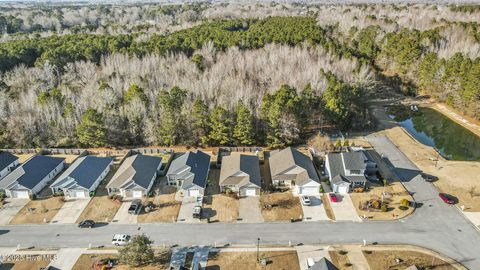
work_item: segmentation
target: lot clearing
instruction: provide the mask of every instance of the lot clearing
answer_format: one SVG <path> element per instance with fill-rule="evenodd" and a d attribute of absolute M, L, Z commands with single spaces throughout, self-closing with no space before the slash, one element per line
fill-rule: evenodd
<path fill-rule="evenodd" d="M 31 200 L 16 214 L 10 222 L 10 224 L 43 224 L 47 222 L 50 222 L 62 207 L 64 203 L 61 197 L 50 197 L 50 198 Z"/>
<path fill-rule="evenodd" d="M 402 199 L 406 199 L 412 201 L 413 199 L 405 189 L 403 185 L 399 182 L 394 182 L 385 187 L 378 185 L 374 185 L 370 186 L 369 190 L 365 192 L 361 193 L 351 193 L 351 198 L 354 206 L 359 216 L 363 217 L 365 215 L 368 219 L 375 220 L 390 220 L 402 218 L 412 213 L 414 209 L 410 207 L 406 210 L 402 210 L 398 208 Z M 360 203 L 367 201 L 373 198 L 377 199 L 381 199 L 382 194 L 384 191 L 391 194 L 391 198 L 386 199 L 390 201 L 388 205 L 388 212 L 361 210 L 359 207 Z"/>
<path fill-rule="evenodd" d="M 434 184 L 443 192 L 451 194 L 457 197 L 459 201 L 458 205 L 465 205 L 465 211 L 476 212 L 480 212 L 480 178 L 477 176 L 480 175 L 480 162 L 468 161 L 456 161 L 446 160 L 442 157 L 432 148 L 418 142 L 411 137 L 401 127 L 397 127 L 384 131 L 384 132 L 397 147 L 425 173 L 430 174 L 439 178 Z"/>
<path fill-rule="evenodd" d="M 148 201 L 153 202 L 155 208 L 147 213 L 143 210 L 136 220 L 140 223 L 169 222 L 176 222 L 179 211 L 181 206 L 181 202 L 175 200 L 175 194 L 176 188 L 172 186 L 163 186 L 162 189 L 162 194 L 157 195 L 153 198 L 148 198 Z"/>
<path fill-rule="evenodd" d="M 272 221 L 283 220 L 298 219 L 303 217 L 303 212 L 298 197 L 294 197 L 290 191 L 285 192 L 278 192 L 267 194 L 262 194 L 260 198 L 260 205 L 262 214 L 265 221 Z M 270 205 L 273 206 L 269 209 L 265 208 L 266 205 Z"/>
<path fill-rule="evenodd" d="M 122 203 L 111 200 L 108 195 L 107 191 L 105 187 L 107 183 L 108 183 L 118 167 L 118 165 L 114 165 L 109 173 L 105 179 L 101 183 L 97 188 L 95 195 L 90 201 L 89 203 L 77 220 L 77 223 L 83 220 L 88 219 L 93 220 L 96 222 L 110 222 L 114 217 Z"/>
<path fill-rule="evenodd" d="M 246 269 L 251 270 L 262 270 L 266 269 L 279 270 L 299 270 L 297 251 L 267 251 L 265 252 L 260 252 L 260 258 L 267 258 L 267 266 L 261 266 L 257 261 L 257 256 L 256 252 L 227 252 L 209 253 L 209 256 L 206 270 L 242 270 Z"/>
<path fill-rule="evenodd" d="M 96 269 L 94 267 L 95 263 L 102 259 L 111 259 L 118 260 L 118 254 L 82 254 L 77 261 L 71 270 L 87 270 Z M 125 270 L 149 270 L 168 269 L 170 256 L 170 253 L 166 253 L 161 256 L 161 258 L 157 258 L 158 262 L 150 264 L 145 266 L 139 267 L 132 267 L 123 264 L 119 264 L 115 265 L 112 269 Z"/>
<path fill-rule="evenodd" d="M 364 250 L 363 253 L 368 262 L 371 270 L 383 270 L 387 269 L 396 270 L 404 269 L 412 265 L 415 265 L 421 269 L 446 270 L 453 270 L 457 269 L 457 268 L 441 259 L 431 255 L 422 252 L 409 250 L 375 250 L 371 251 L 367 250 Z M 401 259 L 401 263 L 396 263 L 395 258 Z"/>

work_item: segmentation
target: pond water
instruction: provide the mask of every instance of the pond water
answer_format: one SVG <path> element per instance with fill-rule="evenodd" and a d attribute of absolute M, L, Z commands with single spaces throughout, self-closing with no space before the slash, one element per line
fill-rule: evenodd
<path fill-rule="evenodd" d="M 480 137 L 456 123 L 442 114 L 430 108 L 420 108 L 420 113 L 415 114 L 411 117 L 398 123 L 403 127 L 417 140 L 426 145 L 434 147 L 443 157 L 453 160 L 457 160 L 480 161 Z"/>

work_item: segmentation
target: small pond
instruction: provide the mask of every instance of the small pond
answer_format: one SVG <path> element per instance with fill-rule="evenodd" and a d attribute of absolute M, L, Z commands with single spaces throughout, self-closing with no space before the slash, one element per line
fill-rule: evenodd
<path fill-rule="evenodd" d="M 443 157 L 453 160 L 457 160 L 480 161 L 480 137 L 433 109 L 429 108 L 420 108 L 420 113 L 415 113 L 410 117 L 398 123 L 403 127 L 415 138 L 423 144 L 434 147 Z"/>

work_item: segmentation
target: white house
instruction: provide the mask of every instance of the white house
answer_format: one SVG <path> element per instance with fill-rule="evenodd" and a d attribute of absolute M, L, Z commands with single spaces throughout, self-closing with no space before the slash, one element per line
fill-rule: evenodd
<path fill-rule="evenodd" d="M 0 180 L 2 179 L 12 171 L 13 171 L 13 169 L 19 165 L 19 161 L 18 157 L 17 157 L 12 154 L 8 152 L 0 152 Z"/>
<path fill-rule="evenodd" d="M 162 157 L 157 157 L 139 154 L 135 154 L 126 158 L 121 165 L 106 187 L 109 194 L 119 194 L 125 198 L 141 198 L 148 195 L 161 169 L 162 161 Z"/>
<path fill-rule="evenodd" d="M 177 187 L 184 196 L 194 197 L 203 195 L 206 187 L 210 165 L 210 155 L 207 154 L 201 151 L 193 152 L 189 151 L 176 158 L 172 161 L 167 173 L 167 180 L 169 185 L 176 185 Z"/>
<path fill-rule="evenodd" d="M 295 193 L 299 195 L 318 195 L 320 191 L 320 181 L 312 161 L 309 157 L 294 148 L 289 147 L 279 151 L 273 151 L 269 159 L 270 168 L 273 186 L 279 187 L 286 186 L 294 189 Z"/>
<path fill-rule="evenodd" d="M 61 191 L 64 193 L 65 197 L 72 198 L 89 198 L 90 192 L 93 192 L 107 175 L 109 173 L 113 160 L 111 157 L 84 156 L 77 159 L 50 187 L 53 193 Z"/>
<path fill-rule="evenodd" d="M 62 171 L 65 165 L 65 159 L 61 158 L 39 155 L 41 156 L 35 156 L 14 170 L 3 179 L 0 182 L 0 190 L 4 191 L 8 197 L 17 198 L 28 198 L 39 193 L 52 179 Z"/>

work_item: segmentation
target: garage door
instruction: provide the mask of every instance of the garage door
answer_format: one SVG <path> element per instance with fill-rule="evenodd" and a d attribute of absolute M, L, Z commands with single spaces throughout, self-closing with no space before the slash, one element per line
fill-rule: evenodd
<path fill-rule="evenodd" d="M 189 196 L 192 197 L 199 196 L 200 194 L 199 190 L 197 189 L 190 189 L 189 192 Z"/>
<path fill-rule="evenodd" d="M 12 197 L 17 198 L 21 198 L 28 199 L 29 197 L 29 192 L 27 191 L 13 191 Z"/>
<path fill-rule="evenodd" d="M 300 194 L 307 195 L 317 195 L 319 192 L 319 188 L 317 187 L 302 187 L 298 190 L 300 190 Z"/>
<path fill-rule="evenodd" d="M 339 186 L 338 189 L 338 193 L 345 194 L 349 193 L 348 192 L 349 187 L 347 186 Z"/>
<path fill-rule="evenodd" d="M 86 195 L 84 191 L 76 191 L 75 193 L 75 197 L 78 198 L 86 198 Z"/>
<path fill-rule="evenodd" d="M 143 194 L 143 192 L 141 191 L 133 191 L 132 197 L 133 196 L 135 198 L 141 198 Z"/>
<path fill-rule="evenodd" d="M 251 189 L 247 189 L 246 192 L 246 196 L 256 196 L 256 189 L 250 188 Z"/>

